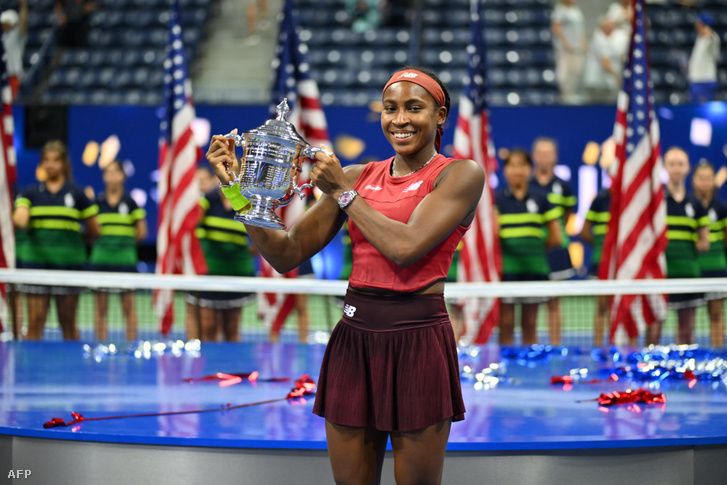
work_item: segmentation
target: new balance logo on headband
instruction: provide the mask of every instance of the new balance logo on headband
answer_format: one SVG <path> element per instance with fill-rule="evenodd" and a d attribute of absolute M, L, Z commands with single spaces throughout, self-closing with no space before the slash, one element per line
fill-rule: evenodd
<path fill-rule="evenodd" d="M 397 77 L 397 79 L 406 78 L 410 78 L 412 79 L 418 77 L 418 73 L 412 72 L 404 72 Z"/>

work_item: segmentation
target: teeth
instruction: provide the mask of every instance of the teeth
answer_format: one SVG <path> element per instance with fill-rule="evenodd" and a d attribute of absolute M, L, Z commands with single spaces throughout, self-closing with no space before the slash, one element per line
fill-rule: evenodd
<path fill-rule="evenodd" d="M 412 133 L 394 133 L 394 137 L 398 139 L 402 139 L 407 138 L 412 136 Z"/>

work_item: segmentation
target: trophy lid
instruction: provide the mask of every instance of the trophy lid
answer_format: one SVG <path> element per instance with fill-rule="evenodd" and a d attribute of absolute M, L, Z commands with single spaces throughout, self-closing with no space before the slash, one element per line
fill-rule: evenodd
<path fill-rule="evenodd" d="M 289 106 L 287 102 L 287 98 L 284 98 L 282 102 L 276 107 L 277 117 L 266 121 L 263 125 L 248 132 L 250 134 L 270 138 L 279 138 L 299 146 L 309 145 L 306 141 L 297 131 L 294 125 L 284 118 L 289 114 L 290 110 Z"/>

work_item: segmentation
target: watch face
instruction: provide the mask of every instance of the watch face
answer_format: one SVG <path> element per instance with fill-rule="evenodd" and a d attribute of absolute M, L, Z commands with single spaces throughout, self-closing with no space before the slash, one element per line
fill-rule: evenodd
<path fill-rule="evenodd" d="M 353 199 L 354 195 L 352 192 L 348 191 L 343 193 L 342 193 L 340 197 L 339 198 L 339 207 L 344 208 L 350 204 Z"/>

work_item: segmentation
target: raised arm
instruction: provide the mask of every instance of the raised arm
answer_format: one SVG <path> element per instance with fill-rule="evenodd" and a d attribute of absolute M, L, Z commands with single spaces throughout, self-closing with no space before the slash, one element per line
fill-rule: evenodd
<path fill-rule="evenodd" d="M 247 232 L 262 256 L 280 273 L 285 273 L 295 268 L 325 247 L 335 236 L 343 223 L 345 216 L 338 206 L 336 201 L 325 194 L 286 231 L 268 229 L 250 225 L 246 225 Z M 209 163 L 222 184 L 227 184 L 233 180 L 227 169 L 237 174 L 239 162 L 234 152 L 234 141 L 219 135 L 215 135 L 206 156 Z M 355 166 L 345 169 L 346 183 L 352 186 L 363 167 Z"/>
<path fill-rule="evenodd" d="M 456 229 L 457 225 L 469 225 L 472 220 L 484 186 L 484 171 L 472 160 L 457 160 L 445 167 L 435 181 L 434 190 L 425 197 L 405 223 L 390 219 L 373 208 L 361 197 L 356 197 L 346 210 L 349 217 L 356 225 L 365 237 L 385 256 L 399 266 L 406 266 L 419 260 Z M 311 178 L 321 190 L 329 196 L 331 200 L 337 200 L 341 193 L 352 188 L 352 185 L 344 185 L 336 175 L 335 166 L 340 166 L 335 158 L 318 153 L 319 161 L 311 172 Z"/>

